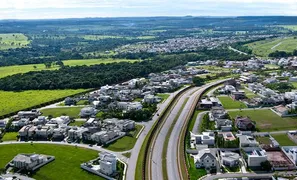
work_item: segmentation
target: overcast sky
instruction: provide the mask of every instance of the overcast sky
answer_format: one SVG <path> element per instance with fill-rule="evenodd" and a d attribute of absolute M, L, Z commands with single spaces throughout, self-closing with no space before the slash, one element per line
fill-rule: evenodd
<path fill-rule="evenodd" d="M 187 15 L 200 16 L 257 16 L 280 15 L 293 16 L 297 15 L 297 0 L 0 0 L 0 19 L 37 19 L 60 18 L 98 17 L 120 17 L 143 16 L 183 16 Z"/>

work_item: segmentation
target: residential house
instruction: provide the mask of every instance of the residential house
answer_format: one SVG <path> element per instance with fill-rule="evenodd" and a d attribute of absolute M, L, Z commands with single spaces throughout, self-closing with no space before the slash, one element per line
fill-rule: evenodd
<path fill-rule="evenodd" d="M 117 157 L 113 154 L 105 152 L 101 152 L 99 155 L 100 158 L 99 163 L 100 167 L 99 171 L 104 174 L 110 176 L 117 172 Z"/>
<path fill-rule="evenodd" d="M 235 100 L 247 99 L 246 98 L 246 96 L 244 91 L 232 91 L 231 93 L 231 97 Z"/>
<path fill-rule="evenodd" d="M 231 131 L 232 129 L 233 122 L 231 120 L 227 119 L 216 119 L 215 122 L 215 128 L 218 129 L 222 130 L 223 131 Z"/>
<path fill-rule="evenodd" d="M 235 126 L 240 130 L 247 130 L 247 131 L 255 129 L 255 125 L 250 118 L 246 117 L 237 116 L 235 119 Z"/>
<path fill-rule="evenodd" d="M 253 168 L 257 167 L 261 167 L 261 163 L 267 161 L 268 157 L 265 150 L 264 150 L 260 148 L 245 148 L 244 150 L 247 156 L 247 163 L 249 167 Z"/>
<path fill-rule="evenodd" d="M 68 97 L 64 100 L 64 104 L 67 106 L 77 105 L 75 104 L 77 103 L 75 99 L 70 97 Z"/>
<path fill-rule="evenodd" d="M 240 148 L 249 147 L 258 147 L 259 145 L 259 144 L 254 137 L 245 135 L 241 135 L 237 136 L 239 137 L 240 144 Z"/>
<path fill-rule="evenodd" d="M 144 103 L 153 104 L 154 103 L 158 103 L 162 101 L 162 98 L 157 96 L 151 95 L 146 95 L 143 100 Z"/>
<path fill-rule="evenodd" d="M 223 107 L 212 107 L 211 112 L 210 110 L 209 117 L 210 121 L 214 121 L 216 119 L 223 119 L 227 118 L 228 114 L 227 113 Z"/>
<path fill-rule="evenodd" d="M 216 150 L 214 149 L 203 149 L 199 151 L 197 155 L 194 156 L 194 161 L 196 168 L 204 168 L 208 171 L 210 171 L 217 168 Z"/>
<path fill-rule="evenodd" d="M 222 150 L 220 153 L 221 163 L 226 166 L 229 167 L 236 167 L 240 165 L 240 155 L 237 153 L 232 152 L 228 151 L 223 152 Z"/>
<path fill-rule="evenodd" d="M 19 114 L 17 114 L 19 118 L 25 118 L 32 119 L 36 118 L 40 115 L 42 114 L 38 111 L 39 110 L 33 109 L 30 111 L 21 111 L 17 113 Z"/>
<path fill-rule="evenodd" d="M 81 109 L 79 116 L 83 118 L 95 116 L 97 112 L 95 108 L 91 107 L 85 107 Z"/>
<path fill-rule="evenodd" d="M 191 144 L 196 145 L 203 145 L 214 146 L 215 142 L 215 137 L 213 132 L 204 132 L 201 134 L 196 135 L 192 133 L 191 134 Z"/>
<path fill-rule="evenodd" d="M 12 161 L 12 165 L 16 168 L 20 169 L 31 170 L 38 165 L 43 163 L 47 161 L 48 161 L 47 156 L 43 155 L 33 154 L 27 154 L 29 155 L 23 154 L 18 154 L 17 157 L 16 155 Z"/>

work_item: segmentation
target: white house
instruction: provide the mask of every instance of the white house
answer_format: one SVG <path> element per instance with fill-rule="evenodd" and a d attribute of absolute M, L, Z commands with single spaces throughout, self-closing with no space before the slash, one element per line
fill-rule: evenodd
<path fill-rule="evenodd" d="M 31 154 L 33 155 L 18 154 L 17 157 L 16 155 L 12 161 L 12 163 L 15 168 L 22 169 L 30 170 L 32 169 L 39 164 L 40 164 L 47 161 L 47 157 L 45 155 Z"/>
<path fill-rule="evenodd" d="M 258 148 L 252 148 L 248 150 L 245 150 L 246 153 L 248 157 L 247 162 L 249 167 L 260 167 L 262 162 L 268 161 L 267 160 L 268 157 L 265 150 Z"/>
<path fill-rule="evenodd" d="M 194 161 L 197 169 L 198 168 L 204 168 L 209 171 L 209 170 L 214 169 L 216 168 L 217 164 L 216 154 L 215 150 L 211 149 L 203 149 L 199 151 L 197 155 L 194 156 Z"/>
<path fill-rule="evenodd" d="M 222 152 L 220 153 L 221 161 L 222 164 L 229 167 L 235 167 L 239 165 L 240 161 L 239 162 L 240 156 L 238 153 L 228 152 L 228 151 L 226 152 Z"/>
<path fill-rule="evenodd" d="M 116 172 L 117 161 L 117 157 L 113 154 L 112 154 L 105 152 L 101 152 L 99 155 L 100 159 L 99 162 L 100 168 L 100 172 L 104 174 L 109 176 Z"/>
<path fill-rule="evenodd" d="M 241 148 L 246 147 L 258 147 L 259 145 L 259 144 L 256 140 L 256 139 L 251 136 L 243 135 L 239 135 L 240 145 Z"/>
<path fill-rule="evenodd" d="M 196 145 L 204 145 L 213 146 L 215 143 L 215 137 L 213 132 L 204 132 L 201 134 L 196 135 L 191 132 L 191 144 Z"/>
<path fill-rule="evenodd" d="M 86 108 L 82 108 L 79 115 L 81 116 L 79 117 L 88 117 L 96 115 L 97 112 L 95 108 L 91 107 L 84 107 Z"/>

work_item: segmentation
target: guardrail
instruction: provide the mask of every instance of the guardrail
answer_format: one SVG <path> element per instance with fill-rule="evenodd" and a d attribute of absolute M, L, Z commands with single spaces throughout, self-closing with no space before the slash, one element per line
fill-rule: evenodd
<path fill-rule="evenodd" d="M 171 108 L 178 100 L 181 95 L 188 90 L 194 86 L 190 86 L 186 88 L 177 93 L 170 103 L 165 109 L 159 117 L 157 121 L 154 125 L 149 135 L 148 139 L 148 143 L 146 144 L 145 145 L 144 159 L 142 164 L 142 168 L 143 174 L 142 179 L 145 180 L 146 178 L 146 174 L 151 172 L 147 172 L 146 166 L 149 159 L 148 160 L 149 149 L 152 142 L 153 137 L 156 135 L 156 132 L 165 119 L 166 116 L 168 112 Z"/>

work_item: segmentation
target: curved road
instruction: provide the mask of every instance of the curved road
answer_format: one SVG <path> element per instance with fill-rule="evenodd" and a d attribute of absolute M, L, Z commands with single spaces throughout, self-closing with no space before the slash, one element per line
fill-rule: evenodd
<path fill-rule="evenodd" d="M 189 119 L 191 114 L 191 110 L 196 107 L 196 104 L 198 99 L 197 98 L 201 96 L 205 90 L 214 85 L 219 84 L 227 80 L 229 79 L 227 79 L 205 85 L 199 88 L 199 90 L 194 93 L 189 97 L 189 101 L 187 102 L 176 123 L 170 136 L 167 152 L 166 164 L 167 168 L 168 179 L 172 180 L 176 180 L 183 179 L 181 175 L 182 175 L 182 171 L 180 167 L 180 163 L 183 163 L 182 159 L 179 159 L 180 155 L 180 151 L 183 151 L 183 149 L 179 149 L 180 142 L 183 141 L 180 138 L 185 127 L 186 129 L 185 122 Z"/>
<path fill-rule="evenodd" d="M 156 180 L 162 180 L 163 178 L 162 163 L 162 155 L 163 147 L 165 143 L 166 136 L 170 128 L 179 112 L 187 98 L 193 93 L 199 89 L 200 88 L 196 87 L 185 92 L 180 98 L 173 108 L 168 116 L 166 117 L 165 122 L 159 132 L 154 142 L 153 148 L 152 148 L 150 153 L 151 155 L 149 161 L 149 172 L 150 176 L 149 179 Z"/>

